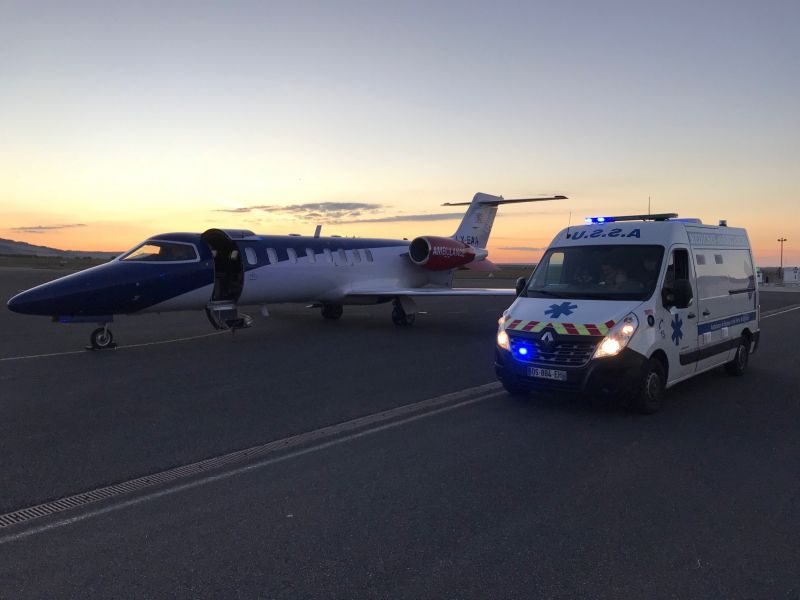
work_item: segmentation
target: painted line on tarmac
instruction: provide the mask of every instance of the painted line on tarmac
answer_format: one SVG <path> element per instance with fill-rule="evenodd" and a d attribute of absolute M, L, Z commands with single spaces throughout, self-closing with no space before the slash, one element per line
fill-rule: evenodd
<path fill-rule="evenodd" d="M 87 510 L 81 513 L 0 537 L 0 545 L 25 538 L 159 498 L 212 483 L 398 427 L 423 419 L 468 406 L 504 395 L 501 384 L 494 382 L 402 406 L 245 449 L 108 486 L 0 515 L 0 531 L 6 528 L 23 527 L 41 519 L 97 503 L 117 498 L 116 502 Z M 141 491 L 146 492 L 128 500 L 124 498 Z M 299 449 L 273 456 L 277 453 L 299 447 Z M 160 489 L 146 491 L 156 486 Z"/>
<path fill-rule="evenodd" d="M 762 314 L 761 319 L 765 319 L 791 312 L 798 310 L 800 310 L 800 305 L 796 305 L 785 309 L 777 309 L 765 314 Z"/>
<path fill-rule="evenodd" d="M 108 352 L 167 344 L 205 338 L 225 334 L 229 331 L 215 331 L 210 333 L 172 339 L 117 346 L 112 349 L 103 350 L 100 352 Z M 28 355 L 0 358 L 0 362 L 5 362 L 64 356 L 83 354 L 91 351 L 85 349 L 83 350 L 71 351 L 32 355 Z"/>

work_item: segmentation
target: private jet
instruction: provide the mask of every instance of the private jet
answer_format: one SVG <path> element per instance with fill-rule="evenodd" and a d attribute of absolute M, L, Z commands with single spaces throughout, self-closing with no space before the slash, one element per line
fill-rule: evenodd
<path fill-rule="evenodd" d="M 515 295 L 514 289 L 453 288 L 453 275 L 458 268 L 488 271 L 498 268 L 488 260 L 487 243 L 499 205 L 567 199 L 563 196 L 512 199 L 477 192 L 471 202 L 447 203 L 443 206 L 469 206 L 455 234 L 451 237 L 423 236 L 410 240 L 321 237 L 319 225 L 314 235 L 257 235 L 248 230 L 210 229 L 202 233 L 167 233 L 153 236 L 105 264 L 81 271 L 21 292 L 8 301 L 8 309 L 18 313 L 49 316 L 57 323 L 93 323 L 99 326 L 91 332 L 89 349 L 114 348 L 113 336 L 109 326 L 115 316 L 187 310 L 204 310 L 214 328 L 234 330 L 250 326 L 253 318 L 238 311 L 241 305 L 261 305 L 262 315 L 267 316 L 269 303 L 304 303 L 319 308 L 324 319 L 340 319 L 345 305 L 368 305 L 392 302 L 392 320 L 396 326 L 412 326 L 417 314 L 415 297 L 446 296 Z"/>

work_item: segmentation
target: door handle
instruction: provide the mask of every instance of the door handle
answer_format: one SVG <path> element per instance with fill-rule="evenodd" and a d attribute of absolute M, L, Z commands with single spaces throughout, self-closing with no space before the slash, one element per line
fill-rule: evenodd
<path fill-rule="evenodd" d="M 693 313 L 688 313 L 687 316 L 688 319 L 693 319 L 697 316 Z"/>
<path fill-rule="evenodd" d="M 703 313 L 701 314 L 704 316 L 708 316 L 712 313 L 707 309 L 704 309 Z"/>

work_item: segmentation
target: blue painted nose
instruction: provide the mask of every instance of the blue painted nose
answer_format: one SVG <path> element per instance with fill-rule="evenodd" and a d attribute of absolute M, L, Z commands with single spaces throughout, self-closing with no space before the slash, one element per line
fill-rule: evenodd
<path fill-rule="evenodd" d="M 25 291 L 13 297 L 7 302 L 7 306 L 11 311 L 19 313 L 25 313 L 25 307 L 26 303 L 24 299 Z"/>

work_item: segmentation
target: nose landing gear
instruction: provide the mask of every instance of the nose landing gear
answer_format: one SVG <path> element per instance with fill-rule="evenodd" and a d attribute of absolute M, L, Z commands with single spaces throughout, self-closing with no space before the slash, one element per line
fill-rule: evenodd
<path fill-rule="evenodd" d="M 87 349 L 98 350 L 108 349 L 117 347 L 113 340 L 113 335 L 110 329 L 105 325 L 96 329 L 90 334 L 90 342 L 91 346 L 87 347 Z"/>

